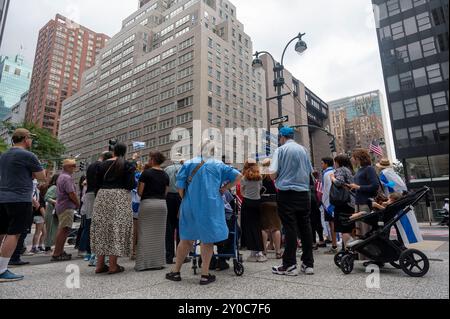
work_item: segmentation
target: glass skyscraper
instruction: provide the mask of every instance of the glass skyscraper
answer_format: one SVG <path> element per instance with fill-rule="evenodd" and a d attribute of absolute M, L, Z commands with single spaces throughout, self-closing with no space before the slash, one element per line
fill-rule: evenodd
<path fill-rule="evenodd" d="M 1 119 L 7 114 L 1 114 L 2 113 L 7 113 L 11 107 L 20 101 L 22 94 L 29 90 L 32 70 L 30 66 L 25 63 L 22 56 L 17 55 L 14 57 L 4 56 L 0 56 L 0 118 Z"/>
<path fill-rule="evenodd" d="M 433 187 L 433 198 L 439 208 L 444 198 L 449 195 L 449 115 L 448 111 L 449 87 L 449 0 L 373 0 L 375 14 L 378 25 L 378 37 L 381 56 L 397 157 L 403 162 L 406 177 L 409 187 L 413 189 L 426 185 Z"/>

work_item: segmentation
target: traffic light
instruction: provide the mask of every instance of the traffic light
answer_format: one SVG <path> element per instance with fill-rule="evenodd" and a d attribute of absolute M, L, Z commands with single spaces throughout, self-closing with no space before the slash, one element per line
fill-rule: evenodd
<path fill-rule="evenodd" d="M 337 152 L 336 143 L 335 139 L 333 138 L 329 143 L 331 152 L 334 153 L 336 153 Z"/>
<path fill-rule="evenodd" d="M 80 163 L 80 170 L 81 172 L 85 171 L 86 167 L 86 163 L 82 161 Z"/>
<path fill-rule="evenodd" d="M 117 144 L 117 140 L 110 140 L 109 143 L 109 151 L 112 152 L 113 152 L 114 148 Z"/>

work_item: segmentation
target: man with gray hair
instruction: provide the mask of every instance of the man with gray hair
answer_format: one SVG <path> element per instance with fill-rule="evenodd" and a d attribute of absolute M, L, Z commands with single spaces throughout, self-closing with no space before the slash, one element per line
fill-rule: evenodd
<path fill-rule="evenodd" d="M 282 265 L 272 268 L 273 274 L 281 275 L 294 276 L 298 276 L 297 259 L 296 255 L 297 249 L 297 240 L 299 235 L 301 240 L 303 253 L 302 259 L 301 272 L 310 275 L 314 274 L 313 242 L 311 225 L 310 220 L 310 210 L 311 206 L 310 197 L 310 180 L 313 169 L 306 149 L 294 141 L 294 129 L 287 127 L 283 127 L 280 131 L 280 141 L 282 146 L 275 151 L 270 169 L 272 179 L 274 179 L 277 189 L 279 190 L 277 202 L 278 206 L 278 212 L 284 228 L 286 236 L 286 242 Z"/>

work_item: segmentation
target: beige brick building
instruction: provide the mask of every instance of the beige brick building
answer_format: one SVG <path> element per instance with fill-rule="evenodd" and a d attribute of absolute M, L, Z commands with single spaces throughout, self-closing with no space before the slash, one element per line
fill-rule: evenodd
<path fill-rule="evenodd" d="M 368 149 L 372 141 L 380 141 L 386 157 L 393 161 L 393 156 L 391 152 L 391 141 L 388 130 L 389 130 L 386 111 L 384 107 L 382 95 L 380 91 L 373 91 L 334 101 L 328 103 L 330 107 L 330 124 L 337 141 L 337 149 L 338 153 L 347 153 L 351 152 L 356 148 L 363 148 Z"/>
<path fill-rule="evenodd" d="M 265 127 L 267 122 L 265 77 L 264 70 L 253 70 L 251 66 L 253 49 L 251 39 L 244 31 L 244 26 L 236 19 L 236 8 L 229 1 L 209 0 L 205 1 L 193 0 L 169 1 L 140 1 L 138 11 L 124 20 L 122 30 L 112 38 L 98 56 L 95 66 L 84 73 L 82 86 L 79 92 L 64 102 L 59 139 L 66 145 L 69 154 L 81 154 L 80 158 L 93 161 L 108 145 L 108 140 L 115 139 L 127 143 L 131 149 L 133 141 L 145 142 L 145 149 L 141 151 L 143 161 L 147 160 L 148 151 L 157 149 L 170 156 L 173 144 L 177 143 L 176 151 L 183 153 L 184 157 L 190 157 L 201 138 L 191 139 L 194 119 L 201 121 L 202 130 L 216 128 L 234 128 Z M 223 138 L 222 145 L 235 143 L 234 138 Z M 226 154 L 230 160 L 237 155 L 230 151 Z M 245 139 L 240 133 L 236 139 Z"/>

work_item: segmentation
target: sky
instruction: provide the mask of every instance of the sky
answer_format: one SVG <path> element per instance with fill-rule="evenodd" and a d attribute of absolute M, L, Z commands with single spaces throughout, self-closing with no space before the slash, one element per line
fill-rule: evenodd
<path fill-rule="evenodd" d="M 252 38 L 254 50 L 265 50 L 271 52 L 277 59 L 281 58 L 282 51 L 287 42 L 301 32 L 306 34 L 304 38 L 310 48 L 301 56 L 296 53 L 293 45 L 286 55 L 285 66 L 297 78 L 326 102 L 375 90 L 381 90 L 385 96 L 384 83 L 373 12 L 370 0 L 231 0 L 237 8 L 237 17 L 244 25 L 245 32 Z M 139 0 L 12 0 L 0 54 L 15 55 L 23 46 L 22 53 L 29 64 L 33 62 L 39 29 L 59 13 L 97 32 L 113 36 L 121 29 L 121 21 L 137 10 Z"/>

